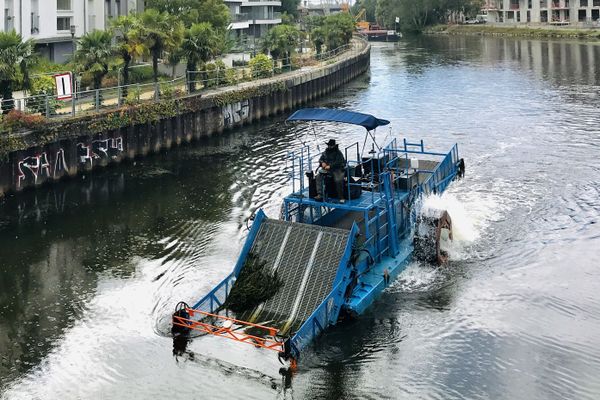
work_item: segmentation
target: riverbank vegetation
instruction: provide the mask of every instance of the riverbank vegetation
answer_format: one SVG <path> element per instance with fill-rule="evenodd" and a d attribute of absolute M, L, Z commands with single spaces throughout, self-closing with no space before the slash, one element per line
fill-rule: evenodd
<path fill-rule="evenodd" d="M 3 99 L 13 99 L 13 94 L 14 86 L 19 84 L 28 89 L 31 87 L 30 70 L 33 64 L 35 64 L 37 57 L 34 51 L 34 43 L 32 39 L 23 42 L 22 36 L 14 31 L 10 32 L 0 32 L 0 94 Z M 2 111 L 5 112 L 5 107 L 2 107 Z"/>
<path fill-rule="evenodd" d="M 455 20 L 459 16 L 475 16 L 481 9 L 483 1 L 479 0 L 358 0 L 352 8 L 353 15 L 357 15 L 361 9 L 365 10 L 366 19 L 369 21 L 375 21 L 381 26 L 389 28 L 395 28 L 402 31 L 409 32 L 420 32 L 428 26 L 444 23 Z M 400 21 L 396 24 L 396 18 Z"/>
<path fill-rule="evenodd" d="M 482 24 L 480 25 L 438 25 L 430 27 L 424 30 L 424 33 L 431 34 L 454 34 L 459 35 L 463 34 L 472 35 L 512 36 L 520 37 L 557 38 L 572 38 L 595 39 L 600 39 L 600 29 L 571 29 L 562 27 L 558 28 L 517 26 L 506 27 L 502 26 L 490 26 Z"/>

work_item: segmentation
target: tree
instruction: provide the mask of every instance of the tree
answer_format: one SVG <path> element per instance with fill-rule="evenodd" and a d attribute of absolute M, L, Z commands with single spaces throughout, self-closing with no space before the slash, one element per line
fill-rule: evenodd
<path fill-rule="evenodd" d="M 298 17 L 298 5 L 300 4 L 300 0 L 282 0 L 280 9 L 282 13 L 287 13 L 287 14 L 296 18 Z"/>
<path fill-rule="evenodd" d="M 352 14 L 356 16 L 364 8 L 365 10 L 365 20 L 369 22 L 376 22 L 376 11 L 378 0 L 358 0 L 351 8 Z"/>
<path fill-rule="evenodd" d="M 376 19 L 383 25 L 387 27 L 394 26 L 395 18 L 399 16 L 401 29 L 411 31 L 422 31 L 424 27 L 433 24 L 447 21 L 449 15 L 460 13 L 468 15 L 481 9 L 482 0 L 378 0 L 376 11 Z"/>
<path fill-rule="evenodd" d="M 263 51 L 269 51 L 274 59 L 285 58 L 285 64 L 290 66 L 290 58 L 298 43 L 300 34 L 298 29 L 296 27 L 289 25 L 277 25 L 270 30 L 265 37 L 263 43 Z"/>
<path fill-rule="evenodd" d="M 202 22 L 204 23 L 193 24 L 185 33 L 184 39 L 181 48 L 181 54 L 187 60 L 186 71 L 195 71 L 199 62 L 205 63 L 211 60 L 215 55 L 219 53 L 219 38 L 217 33 L 209 22 Z M 194 79 L 189 79 L 189 92 L 195 91 L 195 84 Z"/>
<path fill-rule="evenodd" d="M 211 24 L 215 30 L 226 30 L 230 22 L 230 14 L 229 9 L 223 2 L 223 0 L 203 0 L 201 6 L 198 11 L 198 16 L 196 22 L 207 22 Z"/>
<path fill-rule="evenodd" d="M 115 57 L 115 49 L 112 44 L 112 33 L 109 29 L 108 31 L 95 30 L 87 33 L 79 39 L 77 51 L 75 52 L 74 59 L 76 69 L 89 76 L 93 83 L 94 89 L 100 89 L 103 77 L 109 72 L 109 66 Z"/>
<path fill-rule="evenodd" d="M 322 50 L 322 46 L 325 44 L 326 40 L 326 33 L 324 28 L 322 27 L 316 27 L 311 33 L 311 38 L 316 50 L 317 55 L 320 55 Z"/>
<path fill-rule="evenodd" d="M 332 50 L 349 43 L 355 30 L 355 24 L 354 19 L 349 13 L 339 13 L 325 17 L 311 18 L 308 24 L 312 42 L 314 44 L 318 54 L 320 54 L 323 44 L 327 44 L 327 50 Z"/>
<path fill-rule="evenodd" d="M 154 9 L 149 9 L 140 15 L 140 26 L 139 37 L 148 50 L 152 58 L 154 81 L 158 83 L 158 60 L 164 51 L 170 52 L 176 50 L 183 40 L 184 28 L 183 23 L 166 12 L 162 13 Z"/>
<path fill-rule="evenodd" d="M 223 0 L 147 0 L 147 9 L 153 9 L 163 13 L 167 13 L 176 17 L 179 21 L 183 22 L 186 27 L 190 27 L 192 24 L 202 22 L 210 22 L 215 29 L 224 29 L 228 26 L 230 19 L 229 8 L 224 4 Z"/>
<path fill-rule="evenodd" d="M 335 49 L 349 43 L 355 29 L 355 25 L 353 17 L 347 13 L 338 13 L 326 17 L 324 21 L 324 28 L 326 36 L 326 42 L 328 51 Z"/>
<path fill-rule="evenodd" d="M 138 58 L 148 53 L 147 49 L 140 37 L 140 31 L 139 20 L 136 15 L 132 15 L 124 16 L 124 15 L 112 20 L 111 25 L 116 35 L 116 44 L 115 51 L 123 60 L 123 84 L 126 88 L 123 88 L 123 96 L 127 97 L 127 89 L 126 87 L 129 83 L 130 64 Z"/>
<path fill-rule="evenodd" d="M 13 84 L 21 77 L 24 89 L 30 89 L 31 83 L 29 77 L 29 71 L 37 59 L 34 49 L 34 44 L 33 40 L 22 41 L 22 36 L 14 31 L 9 32 L 0 32 L 0 93 L 3 99 L 2 108 L 2 113 L 7 113 L 14 108 L 14 103 L 11 101 L 13 97 Z"/>

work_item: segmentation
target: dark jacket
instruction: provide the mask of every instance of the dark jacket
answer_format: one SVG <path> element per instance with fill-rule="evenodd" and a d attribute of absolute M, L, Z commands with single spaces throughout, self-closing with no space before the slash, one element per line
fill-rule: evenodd
<path fill-rule="evenodd" d="M 346 162 L 343 154 L 339 149 L 337 145 L 333 149 L 327 148 L 321 155 L 319 161 L 319 165 L 324 162 L 331 166 L 331 170 L 342 170 L 346 167 Z"/>

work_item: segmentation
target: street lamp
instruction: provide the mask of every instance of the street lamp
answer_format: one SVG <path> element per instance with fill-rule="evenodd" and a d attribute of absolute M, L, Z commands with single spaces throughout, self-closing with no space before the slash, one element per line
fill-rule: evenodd
<path fill-rule="evenodd" d="M 73 57 L 76 49 L 75 42 L 76 25 L 70 25 L 70 32 L 72 39 L 72 53 Z"/>

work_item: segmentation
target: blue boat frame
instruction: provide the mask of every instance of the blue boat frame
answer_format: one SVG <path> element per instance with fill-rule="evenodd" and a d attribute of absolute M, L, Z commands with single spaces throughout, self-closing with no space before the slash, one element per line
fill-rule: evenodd
<path fill-rule="evenodd" d="M 315 155 L 307 145 L 286 155 L 292 183 L 292 193 L 283 200 L 281 220 L 340 228 L 337 224 L 349 222 L 350 233 L 333 282 L 331 291 L 295 332 L 287 339 L 286 344 L 291 357 L 298 360 L 303 350 L 319 335 L 329 327 L 337 323 L 341 314 L 357 315 L 364 312 L 409 263 L 413 249 L 412 234 L 417 216 L 420 211 L 419 197 L 432 193 L 442 193 L 458 175 L 461 163 L 457 143 L 446 153 L 426 151 L 423 140 L 415 143 L 395 139 L 365 159 L 359 152 L 359 143 L 354 143 L 344 149 L 348 166 L 346 170 L 347 190 L 345 203 L 327 197 L 322 201 L 317 201 L 309 196 L 309 189 L 305 184 L 305 172 L 312 172 L 320 153 Z M 262 209 L 258 211 L 233 271 L 192 307 L 197 310 L 213 313 L 223 305 L 243 267 L 262 224 L 267 218 Z M 344 122 L 366 127 L 368 136 L 375 139 L 370 130 L 390 122 L 369 115 L 338 110 L 316 109 L 297 110 L 288 120 L 313 120 Z M 356 182 L 352 174 L 358 170 L 370 170 L 370 180 L 362 178 Z M 361 194 L 357 199 L 350 196 L 354 186 L 360 186 Z M 433 168 L 419 168 L 421 162 L 428 164 Z M 356 158 L 350 157 L 356 146 Z"/>

